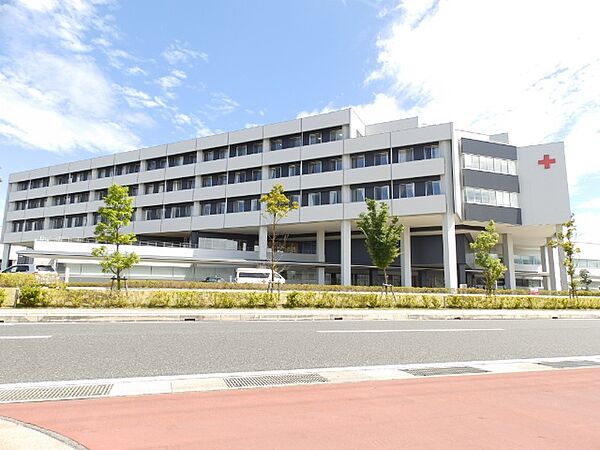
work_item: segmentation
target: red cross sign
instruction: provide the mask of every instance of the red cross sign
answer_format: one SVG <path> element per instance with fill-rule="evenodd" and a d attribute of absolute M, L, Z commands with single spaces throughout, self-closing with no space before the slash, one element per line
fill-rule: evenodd
<path fill-rule="evenodd" d="M 544 154 L 543 159 L 539 160 L 538 161 L 538 165 L 543 165 L 544 167 L 544 169 L 550 169 L 551 167 L 551 165 L 556 163 L 556 159 L 552 158 L 547 154 Z"/>

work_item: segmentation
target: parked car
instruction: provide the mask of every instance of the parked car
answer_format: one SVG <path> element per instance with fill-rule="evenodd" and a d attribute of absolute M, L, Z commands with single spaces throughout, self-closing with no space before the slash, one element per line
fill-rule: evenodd
<path fill-rule="evenodd" d="M 223 277 L 218 276 L 207 276 L 203 281 L 203 282 L 214 283 L 221 283 L 226 281 L 222 278 Z"/>
<path fill-rule="evenodd" d="M 253 268 L 237 268 L 236 271 L 235 283 L 253 283 L 268 284 L 272 282 L 281 284 L 285 284 L 285 279 L 278 273 L 274 271 L 274 280 L 271 276 L 271 269 Z"/>
<path fill-rule="evenodd" d="M 18 273 L 31 274 L 35 276 L 40 282 L 45 283 L 51 283 L 59 281 L 59 275 L 51 265 L 27 264 L 16 264 L 5 269 L 2 273 Z"/>

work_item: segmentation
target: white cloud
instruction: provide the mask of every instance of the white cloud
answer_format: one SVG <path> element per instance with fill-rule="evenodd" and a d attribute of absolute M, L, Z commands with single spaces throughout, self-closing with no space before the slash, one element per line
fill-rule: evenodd
<path fill-rule="evenodd" d="M 130 75 L 142 75 L 146 76 L 149 74 L 145 70 L 137 66 L 133 66 L 126 69 L 126 73 Z"/>
<path fill-rule="evenodd" d="M 228 114 L 234 111 L 240 106 L 239 103 L 224 93 L 217 93 L 211 93 L 211 101 L 208 108 L 214 112 L 220 114 Z"/>
<path fill-rule="evenodd" d="M 169 90 L 175 88 L 181 85 L 182 81 L 187 78 L 186 72 L 179 70 L 172 70 L 170 75 L 164 76 L 155 81 L 164 89 Z"/>
<path fill-rule="evenodd" d="M 208 56 L 205 52 L 201 52 L 191 49 L 189 43 L 176 40 L 161 54 L 166 59 L 169 64 L 174 65 L 181 63 L 188 63 L 194 60 L 199 59 L 206 61 L 208 60 Z"/>
<path fill-rule="evenodd" d="M 600 76 L 600 29 L 596 23 L 600 7 L 593 2 L 580 1 L 564 2 L 524 2 L 515 0 L 477 1 L 441 1 L 403 1 L 399 7 L 401 14 L 392 22 L 389 32 L 378 40 L 378 67 L 367 77 L 367 83 L 389 84 L 371 103 L 361 106 L 364 115 L 389 119 L 418 115 L 429 122 L 455 121 L 461 127 L 489 133 L 508 131 L 512 142 L 522 145 L 555 140 L 565 140 L 571 187 L 585 177 L 599 172 L 600 160 L 600 105 L 598 87 Z"/>

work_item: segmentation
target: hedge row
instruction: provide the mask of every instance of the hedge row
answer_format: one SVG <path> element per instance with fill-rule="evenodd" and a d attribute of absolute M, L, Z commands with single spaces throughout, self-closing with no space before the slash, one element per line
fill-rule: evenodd
<path fill-rule="evenodd" d="M 445 296 L 421 294 L 403 294 L 383 296 L 376 293 L 360 293 L 356 294 L 320 292 L 284 292 L 280 295 L 263 292 L 175 291 L 134 291 L 118 293 L 95 290 L 71 290 L 39 287 L 35 285 L 21 287 L 17 306 L 25 307 L 111 308 L 115 307 L 148 308 L 274 308 L 278 307 L 293 308 L 420 308 L 501 309 L 600 309 L 600 297 L 587 297 L 575 299 L 532 296 L 501 296 L 491 297 L 456 295 Z"/>
<path fill-rule="evenodd" d="M 3 305 L 6 300 L 7 296 L 7 291 L 4 289 L 0 289 L 0 307 Z"/>
<path fill-rule="evenodd" d="M 37 280 L 35 276 L 31 274 L 21 273 L 10 274 L 8 273 L 0 273 L 0 287 L 6 287 L 13 288 L 31 284 L 36 284 Z"/>

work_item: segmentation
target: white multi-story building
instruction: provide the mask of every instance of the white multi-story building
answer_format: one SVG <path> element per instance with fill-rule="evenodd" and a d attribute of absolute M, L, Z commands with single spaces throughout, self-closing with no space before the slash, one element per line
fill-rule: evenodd
<path fill-rule="evenodd" d="M 405 226 L 401 256 L 391 268 L 393 282 L 408 286 L 441 286 L 478 285 L 481 277 L 468 245 L 489 219 L 495 220 L 503 241 L 497 251 L 509 268 L 503 284 L 507 287 L 543 285 L 554 288 L 565 284 L 565 275 L 559 269 L 557 250 L 548 250 L 546 245 L 560 224 L 570 217 L 570 210 L 563 143 L 554 143 L 519 147 L 509 144 L 507 134 L 485 135 L 459 130 L 451 123 L 419 126 L 418 117 L 366 125 L 351 108 L 324 114 L 17 173 L 10 175 L 2 238 L 5 244 L 27 246 L 20 256 L 48 260 L 72 278 L 100 277 L 99 265 L 90 255 L 98 209 L 112 183 L 128 186 L 136 208 L 134 220 L 128 230 L 137 234 L 140 245 L 134 248 L 143 258 L 130 277 L 197 279 L 216 274 L 228 279 L 237 266 L 261 266 L 268 258 L 267 224 L 258 198 L 280 182 L 290 198 L 301 205 L 284 220 L 280 228 L 286 236 L 285 250 L 278 255 L 280 267 L 290 282 L 358 284 L 378 283 L 380 275 L 369 259 L 355 219 L 365 210 L 365 197 L 386 202 Z"/>

